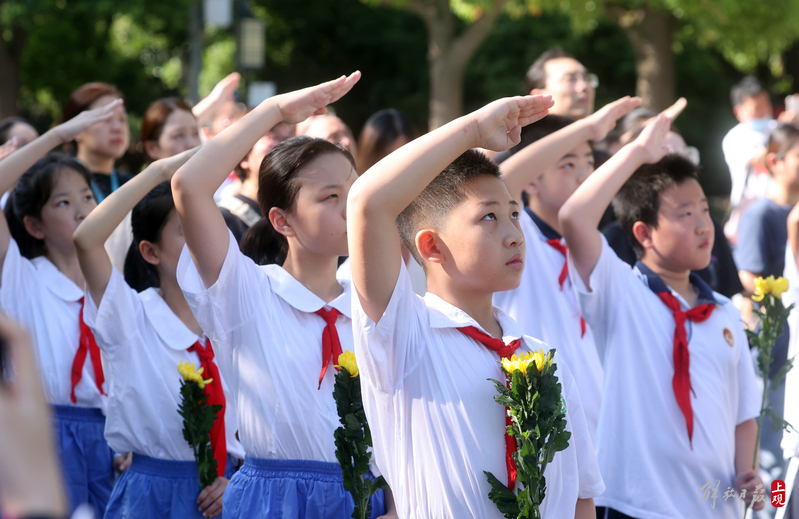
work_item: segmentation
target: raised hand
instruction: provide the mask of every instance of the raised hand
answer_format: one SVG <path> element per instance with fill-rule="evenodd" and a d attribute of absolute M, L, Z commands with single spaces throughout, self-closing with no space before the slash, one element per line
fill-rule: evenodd
<path fill-rule="evenodd" d="M 687 100 L 683 97 L 681 97 L 672 105 L 663 111 L 662 113 L 669 117 L 672 122 L 680 115 L 687 105 Z"/>
<path fill-rule="evenodd" d="M 220 102 L 225 102 L 233 99 L 233 95 L 239 86 L 241 77 L 238 72 L 233 72 L 224 78 L 216 84 L 209 95 L 212 100 Z"/>
<path fill-rule="evenodd" d="M 473 147 L 479 147 L 495 151 L 503 151 L 519 143 L 520 139 L 521 128 L 544 118 L 554 103 L 549 95 L 535 95 L 531 96 L 522 96 L 502 99 L 489 104 L 477 111 L 473 115 L 476 132 L 476 141 Z"/>
<path fill-rule="evenodd" d="M 670 129 L 671 118 L 663 114 L 660 114 L 649 122 L 645 128 L 639 136 L 631 145 L 637 147 L 642 154 L 642 161 L 645 163 L 653 163 L 657 162 L 667 154 L 670 149 L 663 144 Z"/>
<path fill-rule="evenodd" d="M 5 158 L 18 149 L 18 141 L 17 137 L 14 137 L 8 141 L 0 146 L 0 160 Z"/>
<path fill-rule="evenodd" d="M 602 141 L 615 126 L 617 121 L 637 107 L 641 105 L 641 98 L 626 96 L 620 99 L 606 105 L 602 108 L 586 118 L 586 122 L 590 124 L 592 133 L 591 140 L 596 141 Z"/>
<path fill-rule="evenodd" d="M 313 115 L 321 115 L 326 113 L 326 106 L 336 101 L 342 97 L 357 83 L 361 76 L 360 70 L 348 76 L 343 76 L 337 79 L 311 87 L 281 95 L 278 104 L 283 122 L 290 124 L 295 124 L 304 120 Z"/>
<path fill-rule="evenodd" d="M 83 111 L 73 118 L 57 126 L 52 130 L 60 139 L 64 143 L 71 141 L 79 134 L 87 128 L 98 123 L 110 120 L 113 115 L 115 110 L 123 105 L 123 99 L 118 99 L 102 107 L 96 109 Z"/>

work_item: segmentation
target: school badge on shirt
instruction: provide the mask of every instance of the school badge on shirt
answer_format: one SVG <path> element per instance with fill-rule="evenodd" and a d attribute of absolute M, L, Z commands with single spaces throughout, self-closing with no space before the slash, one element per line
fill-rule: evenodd
<path fill-rule="evenodd" d="M 734 338 L 732 333 L 728 328 L 724 328 L 723 333 L 724 339 L 725 339 L 727 343 L 731 348 L 734 347 Z"/>

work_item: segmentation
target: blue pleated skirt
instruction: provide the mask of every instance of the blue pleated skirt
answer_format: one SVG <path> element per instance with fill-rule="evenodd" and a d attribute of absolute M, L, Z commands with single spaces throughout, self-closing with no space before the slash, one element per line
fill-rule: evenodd
<path fill-rule="evenodd" d="M 94 510 L 97 518 L 102 518 L 110 496 L 114 482 L 113 463 L 113 452 L 104 439 L 105 417 L 100 409 L 61 405 L 53 407 L 55 434 L 71 508 L 71 513 L 81 504 L 88 503 Z"/>
<path fill-rule="evenodd" d="M 134 453 L 130 467 L 122 473 L 115 486 L 105 513 L 105 519 L 167 519 L 202 518 L 197 499 L 201 491 L 196 461 L 179 461 L 154 458 Z M 232 457 L 228 456 L 225 477 L 230 478 L 236 470 Z"/>
<path fill-rule="evenodd" d="M 257 458 L 247 456 L 244 464 L 231 480 L 225 492 L 223 504 L 223 518 L 230 519 L 267 518 L 272 519 L 350 519 L 354 508 L 354 502 L 350 494 L 344 489 L 340 466 L 336 463 L 307 460 L 280 460 Z M 374 519 L 386 513 L 383 493 L 380 489 L 372 498 L 372 512 L 370 517 Z"/>

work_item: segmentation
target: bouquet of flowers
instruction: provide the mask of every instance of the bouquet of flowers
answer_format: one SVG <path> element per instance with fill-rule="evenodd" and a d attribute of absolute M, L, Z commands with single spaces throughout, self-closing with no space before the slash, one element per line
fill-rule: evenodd
<path fill-rule="evenodd" d="M 545 354 L 542 350 L 502 359 L 501 365 L 507 379 L 507 384 L 492 379 L 499 394 L 494 397 L 496 402 L 506 407 L 511 423 L 508 427 L 508 434 L 516 439 L 517 450 L 512 456 L 517 468 L 517 482 L 523 486 L 516 494 L 489 472 L 484 471 L 492 487 L 489 497 L 507 519 L 541 519 L 540 506 L 545 497 L 546 481 L 544 474 L 548 464 L 552 462 L 556 453 L 567 448 L 571 434 L 566 429 L 566 409 L 562 394 L 562 387 L 555 374 L 556 366 L 553 361 L 554 349 Z"/>
<path fill-rule="evenodd" d="M 355 507 L 352 517 L 356 519 L 367 519 L 371 512 L 371 496 L 381 489 L 386 489 L 389 487 L 381 475 L 373 480 L 366 477 L 372 453 L 367 450 L 372 444 L 371 434 L 363 407 L 359 374 L 354 354 L 348 350 L 339 355 L 333 393 L 341 425 L 334 433 L 337 458 L 342 469 L 344 488 L 353 496 Z"/>
<path fill-rule="evenodd" d="M 182 399 L 177 412 L 183 417 L 183 435 L 193 450 L 198 468 L 200 487 L 204 488 L 212 484 L 217 476 L 217 464 L 210 445 L 210 434 L 217 414 L 223 407 L 219 405 L 207 405 L 207 396 L 204 391 L 206 385 L 211 383 L 212 379 L 203 380 L 202 376 L 203 368 L 197 370 L 194 363 L 180 362 L 178 366 L 178 371 L 182 377 L 180 393 Z"/>
<path fill-rule="evenodd" d="M 751 299 L 756 302 L 760 303 L 760 325 L 758 331 L 746 330 L 750 345 L 757 353 L 757 365 L 763 380 L 764 386 L 760 412 L 757 422 L 757 431 L 753 469 L 756 470 L 763 417 L 768 415 L 772 422 L 773 428 L 778 431 L 792 426 L 778 413 L 772 409 L 766 399 L 771 390 L 779 384 L 793 367 L 793 359 L 788 359 L 772 380 L 769 380 L 770 367 L 773 360 L 773 350 L 777 340 L 783 334 L 784 326 L 794 305 L 785 308 L 781 299 L 782 294 L 789 289 L 789 282 L 785 278 L 769 276 L 768 278 L 758 277 L 755 281 L 755 292 Z M 744 518 L 749 507 L 745 506 L 744 513 Z"/>

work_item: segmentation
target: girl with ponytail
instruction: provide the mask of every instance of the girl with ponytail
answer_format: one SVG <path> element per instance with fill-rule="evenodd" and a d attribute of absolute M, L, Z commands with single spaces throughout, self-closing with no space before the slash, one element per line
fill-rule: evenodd
<path fill-rule="evenodd" d="M 172 183 L 177 211 L 187 242 L 178 266 L 177 279 L 197 319 L 211 339 L 222 373 L 231 388 L 240 423 L 240 436 L 246 455 L 244 466 L 231 480 L 224 497 L 225 518 L 344 519 L 352 515 L 354 503 L 343 487 L 341 470 L 336 460 L 333 434 L 339 423 L 332 393 L 335 369 L 340 351 L 353 349 L 349 283 L 336 280 L 337 259 L 346 253 L 346 197 L 357 176 L 353 158 L 341 148 L 319 139 L 296 137 L 279 144 L 265 158 L 260 168 L 258 202 L 265 217 L 248 230 L 242 244 L 248 255 L 242 254 L 212 198 L 216 189 L 260 137 L 280 122 L 295 124 L 314 114 L 325 114 L 325 106 L 346 94 L 360 77 L 359 73 L 303 90 L 271 97 L 210 141 L 175 174 Z M 382 491 L 373 498 L 373 517 L 383 515 Z"/>
<path fill-rule="evenodd" d="M 176 213 L 169 181 L 176 170 L 196 152 L 196 148 L 155 162 L 104 200 L 79 226 L 73 237 L 86 282 L 85 319 L 104 355 L 111 384 L 109 394 L 105 437 L 115 452 L 132 452 L 131 464 L 116 483 L 104 516 L 108 519 L 151 518 L 175 519 L 213 517 L 221 512 L 224 491 L 239 459 L 245 455 L 236 437 L 237 423 L 230 393 L 219 374 L 211 345 L 191 311 L 175 278 L 178 259 L 185 242 Z M 203 377 L 213 379 L 205 387 L 209 405 L 222 405 L 211 431 L 211 445 L 217 464 L 217 477 L 213 484 L 201 489 L 193 450 L 183 437 L 183 421 L 177 411 L 182 400 L 177 366 L 181 362 L 190 362 L 204 369 Z M 112 264 L 103 244 L 130 210 L 134 240 L 126 260 L 124 277 Z"/>

